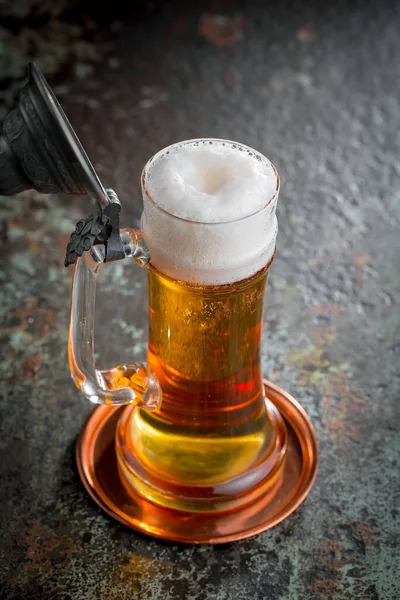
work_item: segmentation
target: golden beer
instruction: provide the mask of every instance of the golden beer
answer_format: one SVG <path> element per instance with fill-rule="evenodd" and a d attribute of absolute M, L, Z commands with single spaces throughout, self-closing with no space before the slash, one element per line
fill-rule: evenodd
<path fill-rule="evenodd" d="M 149 298 L 149 340 L 148 361 L 158 377 L 163 393 L 162 405 L 158 411 L 134 410 L 121 428 L 117 446 L 119 455 L 129 456 L 129 469 L 126 460 L 120 461 L 124 476 L 139 493 L 157 502 L 183 509 L 214 510 L 219 501 L 240 496 L 248 487 L 249 473 L 254 473 L 253 484 L 261 484 L 270 469 L 268 457 L 276 441 L 262 391 L 262 377 L 260 367 L 260 350 L 263 302 L 268 266 L 255 275 L 242 281 L 224 285 L 199 285 L 173 280 L 153 268 L 148 270 Z M 210 488 L 210 502 L 196 502 L 197 497 L 203 495 L 206 488 Z M 178 497 L 186 497 L 181 506 Z"/>

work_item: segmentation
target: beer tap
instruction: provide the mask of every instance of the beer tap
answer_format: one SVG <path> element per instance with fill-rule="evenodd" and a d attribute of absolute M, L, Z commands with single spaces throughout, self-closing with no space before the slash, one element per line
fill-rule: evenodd
<path fill-rule="evenodd" d="M 75 263 L 78 256 L 96 244 L 103 244 L 105 248 L 105 262 L 125 257 L 121 240 L 119 220 L 121 205 L 116 193 L 110 189 L 105 189 L 70 123 L 41 71 L 35 63 L 28 63 L 28 80 L 25 86 L 20 90 L 16 104 L 6 116 L 1 127 L 0 142 L 0 194 L 10 196 L 31 188 L 41 193 L 58 193 L 78 195 L 88 195 L 96 200 L 96 211 L 78 222 L 67 246 L 65 262 L 65 266 Z"/>

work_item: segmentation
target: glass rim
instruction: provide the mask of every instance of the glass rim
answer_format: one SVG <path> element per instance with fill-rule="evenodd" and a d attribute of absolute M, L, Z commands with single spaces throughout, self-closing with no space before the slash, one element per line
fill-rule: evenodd
<path fill-rule="evenodd" d="M 251 147 L 239 142 L 222 138 L 195 138 L 173 143 L 162 149 L 152 156 L 146 163 L 142 171 L 141 178 L 141 184 L 142 190 L 146 197 L 153 206 L 171 218 L 187 223 L 210 226 L 225 225 L 241 222 L 253 217 L 263 212 L 268 206 L 272 204 L 279 194 L 280 186 L 280 178 L 277 170 L 274 164 L 263 154 Z M 274 193 L 262 207 L 253 212 L 248 215 L 226 221 L 211 222 L 207 221 L 200 221 L 181 217 L 170 212 L 162 207 L 153 199 L 146 186 L 146 178 L 152 163 L 170 149 L 195 143 L 196 142 L 221 142 L 233 145 L 250 151 L 261 158 L 261 160 L 268 163 L 272 168 L 276 177 L 276 185 Z"/>

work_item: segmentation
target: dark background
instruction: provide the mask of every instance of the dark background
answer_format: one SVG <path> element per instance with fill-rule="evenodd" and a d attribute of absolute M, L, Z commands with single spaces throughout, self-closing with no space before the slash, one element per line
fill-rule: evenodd
<path fill-rule="evenodd" d="M 0 111 L 3 118 L 24 80 L 28 60 L 36 60 L 52 85 L 105 185 L 115 188 L 123 203 L 123 225 L 137 226 L 141 208 L 139 177 L 144 163 L 156 150 L 181 139 L 204 136 L 227 137 L 253 146 L 272 159 L 281 175 L 278 248 L 268 287 L 263 344 L 264 375 L 296 396 L 315 424 L 321 448 L 321 467 L 316 483 L 307 501 L 281 525 L 252 539 L 219 547 L 187 547 L 158 542 L 129 530 L 107 518 L 87 496 L 79 480 L 73 455 L 76 436 L 90 408 L 78 395 L 69 377 L 66 358 L 70 273 L 62 265 L 66 243 L 77 219 L 91 211 L 85 199 L 26 194 L 0 200 L 1 229 L 0 362 L 1 531 L 0 598 L 87 600 L 104 599 L 287 600 L 396 600 L 400 597 L 399 564 L 399 376 L 400 67 L 399 2 L 149 2 L 138 5 L 117 2 L 19 1 L 0 3 Z M 98 304 L 97 349 L 100 362 L 108 365 L 144 357 L 146 345 L 146 283 L 141 270 L 121 263 L 106 270 Z"/>

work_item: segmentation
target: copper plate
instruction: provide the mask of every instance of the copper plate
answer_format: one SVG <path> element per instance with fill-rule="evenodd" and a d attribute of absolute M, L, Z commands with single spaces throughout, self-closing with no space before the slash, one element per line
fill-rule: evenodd
<path fill-rule="evenodd" d="M 314 429 L 305 411 L 294 398 L 277 386 L 264 380 L 265 394 L 274 404 L 284 418 L 288 432 L 288 452 L 282 484 L 274 498 L 262 498 L 254 503 L 232 512 L 212 514 L 181 512 L 158 506 L 137 495 L 127 493 L 119 478 L 114 444 L 115 430 L 123 407 L 100 406 L 90 414 L 79 435 L 76 451 L 78 469 L 82 480 L 88 492 L 98 505 L 112 517 L 127 526 L 152 536 L 182 543 L 223 543 L 247 538 L 275 526 L 292 513 L 306 498 L 315 480 L 318 466 L 318 448 Z"/>

